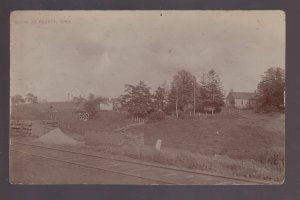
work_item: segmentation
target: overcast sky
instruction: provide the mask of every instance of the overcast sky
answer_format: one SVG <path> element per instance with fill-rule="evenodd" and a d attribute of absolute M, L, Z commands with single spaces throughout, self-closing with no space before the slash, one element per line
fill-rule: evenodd
<path fill-rule="evenodd" d="M 280 67 L 285 68 L 285 14 L 281 11 L 70 11 L 66 12 L 62 11 L 41 12 L 24 11 L 22 12 L 14 12 L 11 17 L 11 95 L 18 94 L 24 95 L 29 92 L 49 101 L 56 101 L 67 100 L 68 95 L 74 88 L 78 88 L 84 96 L 89 93 L 93 93 L 108 97 L 118 97 L 124 90 L 124 84 L 136 84 L 140 79 L 154 89 L 166 80 L 169 84 L 178 70 L 185 69 L 189 71 L 199 79 L 212 68 L 219 74 L 224 90 L 246 91 L 253 92 L 260 80 L 260 76 L 268 67 Z"/>

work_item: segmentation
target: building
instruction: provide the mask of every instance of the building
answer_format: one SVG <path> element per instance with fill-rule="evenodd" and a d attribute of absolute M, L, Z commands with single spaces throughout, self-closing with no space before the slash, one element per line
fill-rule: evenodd
<path fill-rule="evenodd" d="M 230 91 L 227 96 L 226 99 L 226 106 L 229 107 L 233 107 L 241 109 L 248 109 L 255 108 L 253 107 L 257 104 L 257 100 L 256 93 L 244 92 L 236 92 Z"/>
<path fill-rule="evenodd" d="M 99 110 L 102 111 L 112 111 L 113 109 L 113 103 L 109 102 L 105 103 L 99 103 Z"/>

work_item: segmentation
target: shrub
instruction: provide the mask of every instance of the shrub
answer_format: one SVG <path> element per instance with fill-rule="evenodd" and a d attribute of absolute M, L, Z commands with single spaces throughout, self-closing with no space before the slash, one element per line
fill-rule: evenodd
<path fill-rule="evenodd" d="M 85 111 L 89 114 L 90 118 L 95 118 L 97 115 L 98 111 L 98 107 L 99 103 L 97 101 L 93 100 L 88 100 L 90 101 L 85 102 L 84 107 Z"/>
<path fill-rule="evenodd" d="M 284 113 L 285 110 L 284 106 L 277 106 L 279 107 L 269 105 L 265 106 L 257 105 L 254 109 L 255 112 L 257 113 L 261 113 L 261 112 L 265 113 L 278 112 Z"/>
<path fill-rule="evenodd" d="M 212 114 L 212 110 L 204 107 L 204 108 L 199 109 L 198 112 L 205 114 Z M 221 107 L 215 107 L 214 106 L 213 111 L 214 114 L 219 113 L 223 110 L 222 109 Z"/>
<path fill-rule="evenodd" d="M 218 107 L 214 108 L 214 113 L 220 113 L 222 111 L 221 107 Z"/>
<path fill-rule="evenodd" d="M 150 122 L 154 122 L 159 121 L 165 119 L 165 113 L 162 111 L 157 111 L 153 112 L 148 115 L 148 121 Z"/>
<path fill-rule="evenodd" d="M 185 113 L 183 111 L 179 110 L 178 111 L 178 117 L 181 119 L 185 119 L 186 117 Z M 176 113 L 175 112 L 175 114 L 176 114 Z"/>

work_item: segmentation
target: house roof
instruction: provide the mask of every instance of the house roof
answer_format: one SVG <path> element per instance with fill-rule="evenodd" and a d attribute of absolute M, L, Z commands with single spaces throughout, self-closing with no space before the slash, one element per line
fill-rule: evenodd
<path fill-rule="evenodd" d="M 82 94 L 82 92 L 77 88 L 73 88 L 73 89 L 70 93 L 71 95 L 75 97 L 76 96 L 81 96 Z"/>
<path fill-rule="evenodd" d="M 231 95 L 236 99 L 256 99 L 256 93 L 246 92 L 230 92 L 228 95 L 228 96 Z"/>

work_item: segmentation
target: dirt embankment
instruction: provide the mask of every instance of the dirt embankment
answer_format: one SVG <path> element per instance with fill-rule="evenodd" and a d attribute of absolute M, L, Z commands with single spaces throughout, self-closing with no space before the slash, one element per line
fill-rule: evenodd
<path fill-rule="evenodd" d="M 48 144 L 63 145 L 77 145 L 82 144 L 71 137 L 65 134 L 58 128 L 57 128 L 55 129 L 54 129 L 44 135 L 40 137 L 35 141 L 44 143 Z"/>

